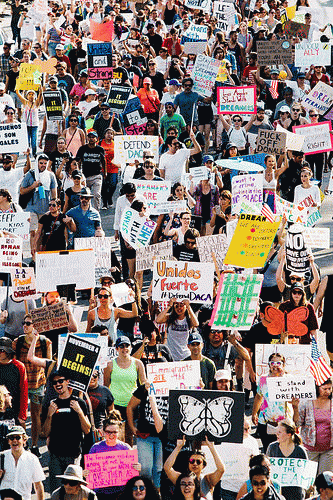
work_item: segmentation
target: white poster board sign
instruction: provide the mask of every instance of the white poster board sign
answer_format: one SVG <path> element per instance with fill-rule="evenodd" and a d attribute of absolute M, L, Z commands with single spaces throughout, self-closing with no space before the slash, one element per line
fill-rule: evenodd
<path fill-rule="evenodd" d="M 158 136 L 142 135 L 115 135 L 114 140 L 114 148 L 115 154 L 114 159 L 114 163 L 119 163 L 123 165 L 130 163 L 134 163 L 135 159 L 142 163 L 143 159 L 143 152 L 148 150 L 154 154 L 154 162 L 158 164 L 159 158 L 159 140 Z"/>
<path fill-rule="evenodd" d="M 173 245 L 172 240 L 167 240 L 162 242 L 150 245 L 150 246 L 137 250 L 136 257 L 136 270 L 137 272 L 153 268 L 154 260 L 161 260 L 163 259 L 168 260 L 172 259 L 173 255 Z"/>
<path fill-rule="evenodd" d="M 271 477 L 272 481 L 277 481 L 282 487 L 289 486 L 295 486 L 303 488 L 306 490 L 313 485 L 317 473 L 318 463 L 311 461 L 298 458 L 275 458 L 271 457 L 269 458 L 271 465 Z"/>
<path fill-rule="evenodd" d="M 323 248 L 330 249 L 330 228 L 313 228 L 306 228 L 303 233 L 304 241 L 307 247 L 316 248 Z"/>
<path fill-rule="evenodd" d="M 246 174 L 244 175 L 237 175 L 232 178 L 232 213 L 240 213 L 242 206 L 243 201 L 252 205 L 258 210 L 260 210 L 263 202 L 263 174 Z"/>
<path fill-rule="evenodd" d="M 9 232 L 15 235 L 21 237 L 25 241 L 29 241 L 30 235 L 30 223 L 28 219 L 30 218 L 30 212 L 16 212 L 10 213 L 4 212 L 6 213 L 0 213 L 0 230 Z"/>
<path fill-rule="evenodd" d="M 136 186 L 136 195 L 144 198 L 146 202 L 150 215 L 156 215 L 156 211 L 158 214 L 158 204 L 166 202 L 171 192 L 171 181 L 159 181 L 137 180 L 132 180 Z"/>
<path fill-rule="evenodd" d="M 146 365 L 148 381 L 153 385 L 155 396 L 166 396 L 169 394 L 169 390 L 174 389 L 200 389 L 200 380 L 201 376 L 200 371 L 200 361 L 196 360 L 194 361 L 182 361 L 163 363 L 150 363 Z"/>
<path fill-rule="evenodd" d="M 26 299 L 37 299 L 41 296 L 36 293 L 36 283 L 34 269 L 29 267 L 29 268 L 23 267 L 25 268 L 16 268 L 11 271 L 12 290 L 13 298 L 22 300 Z"/>
<path fill-rule="evenodd" d="M 269 371 L 268 359 L 271 354 L 276 353 L 282 354 L 286 358 L 285 371 L 289 374 L 304 376 L 311 376 L 310 368 L 311 350 L 311 345 L 295 344 L 256 344 L 256 373 L 258 377 L 267 374 Z"/>
<path fill-rule="evenodd" d="M 3 237 L 5 238 L 0 238 L 0 271 L 4 273 L 9 273 L 15 268 L 20 268 L 22 263 L 22 245 L 23 243 L 22 238 L 18 237 L 14 238 L 7 238 Z"/>
<path fill-rule="evenodd" d="M 108 275 L 110 273 L 111 263 L 111 246 L 113 238 L 111 237 L 89 237 L 85 238 L 74 238 L 74 242 L 75 250 L 86 249 L 93 249 L 95 254 L 95 282 L 96 286 L 100 286 L 100 277 L 104 275 Z"/>
<path fill-rule="evenodd" d="M 130 303 L 134 302 L 133 293 L 133 292 L 129 286 L 125 283 L 119 283 L 111 285 L 112 298 L 116 306 L 116 307 L 120 307 L 121 305 Z"/>
<path fill-rule="evenodd" d="M 194 82 L 193 91 L 197 92 L 201 95 L 205 97 L 211 97 L 220 65 L 220 61 L 214 59 L 203 54 L 199 54 L 196 59 L 194 67 L 192 70 L 191 76 Z"/>
<path fill-rule="evenodd" d="M 0 149 L 2 154 L 19 152 L 20 153 L 25 152 L 28 148 L 28 141 L 27 128 L 26 123 L 22 122 L 23 123 L 7 124 L 0 124 Z"/>
<path fill-rule="evenodd" d="M 305 400 L 313 400 L 317 398 L 316 394 L 315 381 L 313 377 L 290 375 L 286 375 L 283 377 L 267 377 L 267 383 L 269 398 L 271 400 L 281 402 L 289 401 L 293 398 Z"/>
<path fill-rule="evenodd" d="M 214 262 L 213 257 L 213 253 L 217 263 L 220 270 L 223 268 L 223 262 L 228 249 L 228 245 L 227 236 L 224 234 L 215 235 L 203 236 L 197 239 L 197 246 L 201 263 L 202 262 Z"/>
<path fill-rule="evenodd" d="M 125 241 L 133 247 L 136 250 L 140 248 L 143 248 L 148 246 L 156 225 L 156 223 L 147 217 L 140 217 L 138 212 L 128 207 L 123 213 L 120 224 L 120 231 Z"/>

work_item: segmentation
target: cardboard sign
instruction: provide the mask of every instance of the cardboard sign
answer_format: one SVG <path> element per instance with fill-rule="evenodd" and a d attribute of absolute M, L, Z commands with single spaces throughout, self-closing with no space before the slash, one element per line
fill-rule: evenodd
<path fill-rule="evenodd" d="M 156 223 L 147 217 L 141 217 L 137 211 L 128 208 L 123 214 L 121 218 L 120 227 L 120 231 L 125 241 L 131 245 L 135 249 L 143 248 L 148 246 L 155 229 Z"/>
<path fill-rule="evenodd" d="M 228 245 L 227 238 L 225 234 L 216 234 L 218 235 L 203 236 L 197 239 L 197 246 L 201 263 L 202 262 L 214 263 L 213 257 L 214 256 L 217 262 L 219 269 L 223 269 L 223 263 L 228 249 Z"/>
<path fill-rule="evenodd" d="M 252 205 L 260 212 L 263 201 L 263 182 L 264 176 L 261 174 L 247 174 L 243 175 L 237 175 L 232 178 L 232 213 L 239 214 L 241 210 L 241 205 L 243 201 Z"/>
<path fill-rule="evenodd" d="M 39 334 L 45 332 L 57 329 L 64 328 L 68 327 L 68 320 L 67 315 L 65 310 L 65 306 L 63 302 L 59 302 L 52 305 L 34 309 L 33 308 L 30 312 L 32 319 L 35 328 Z"/>
<path fill-rule="evenodd" d="M 64 350 L 59 369 L 64 375 L 70 379 L 70 386 L 80 391 L 87 392 L 89 385 L 100 351 L 100 346 L 91 342 L 79 338 L 69 334 L 67 340 Z"/>
<path fill-rule="evenodd" d="M 309 252 L 304 242 L 303 233 L 304 227 L 299 224 L 295 224 L 290 226 L 287 232 L 286 237 L 285 245 L 286 259 L 286 269 L 292 272 L 306 272 L 310 266 L 310 264 L 308 256 Z"/>
<path fill-rule="evenodd" d="M 63 118 L 62 101 L 60 91 L 56 90 L 57 91 L 47 91 L 43 92 L 43 96 L 45 108 L 47 116 L 47 120 L 54 121 L 62 120 Z"/>
<path fill-rule="evenodd" d="M 143 161 L 143 153 L 148 150 L 154 153 L 154 161 L 158 164 L 159 156 L 159 141 L 158 136 L 137 135 L 133 135 L 129 137 L 126 135 L 116 135 L 114 138 L 114 149 L 115 151 L 114 162 L 119 163 L 123 165 L 132 163 L 136 160 L 142 163 Z"/>
<path fill-rule="evenodd" d="M 153 281 L 152 296 L 153 300 L 162 301 L 174 298 L 178 301 L 186 299 L 193 303 L 212 304 L 213 289 L 214 265 L 209 263 L 186 262 L 178 261 L 155 261 L 153 269 Z"/>
<path fill-rule="evenodd" d="M 113 71 L 112 66 L 112 42 L 94 43 L 89 42 L 87 45 L 87 54 L 88 78 L 92 80 L 99 80 L 108 79 L 112 78 Z"/>
<path fill-rule="evenodd" d="M 257 138 L 256 147 L 256 152 L 258 153 L 275 154 L 279 155 L 283 154 L 286 150 L 286 134 L 282 132 L 278 132 L 270 130 L 259 129 Z"/>
<path fill-rule="evenodd" d="M 89 473 L 87 477 L 88 487 L 93 490 L 94 489 L 125 485 L 129 479 L 140 474 L 140 473 L 131 466 L 135 463 L 138 463 L 138 454 L 137 450 L 122 450 L 120 451 L 95 453 L 84 455 L 85 469 L 89 471 Z"/>
<path fill-rule="evenodd" d="M 199 54 L 196 59 L 195 64 L 192 70 L 191 76 L 194 82 L 193 91 L 197 92 L 205 97 L 211 97 L 220 65 L 220 61 L 214 59 L 203 54 Z"/>
<path fill-rule="evenodd" d="M 244 214 L 240 214 L 240 216 L 225 259 L 223 264 L 247 268 L 262 268 L 264 265 L 280 223 L 280 221 L 272 223 L 263 216 Z"/>
<path fill-rule="evenodd" d="M 28 141 L 27 128 L 26 123 L 22 123 L 8 124 L 0 124 L 0 145 L 2 154 L 18 152 L 22 153 L 26 151 L 28 147 Z"/>
<path fill-rule="evenodd" d="M 304 97 L 301 103 L 303 107 L 307 110 L 313 109 L 317 110 L 320 115 L 324 115 L 330 109 L 333 104 L 333 88 L 323 82 L 319 81 L 313 89 L 306 95 Z"/>
<path fill-rule="evenodd" d="M 304 214 L 298 209 L 297 205 L 282 198 L 275 194 L 276 212 L 278 214 L 285 215 L 287 221 L 294 224 L 295 223 L 306 224 L 306 218 Z"/>
<path fill-rule="evenodd" d="M 154 264 L 154 260 L 168 260 L 172 259 L 173 253 L 173 245 L 172 240 L 169 240 L 150 245 L 147 247 L 137 250 L 136 257 L 136 272 L 143 271 L 148 269 L 152 269 Z"/>
<path fill-rule="evenodd" d="M 267 383 L 269 399 L 273 401 L 289 401 L 293 398 L 304 400 L 312 400 L 316 399 L 316 392 L 315 381 L 313 377 L 286 375 L 283 377 L 267 377 Z"/>
<path fill-rule="evenodd" d="M 324 43 L 317 41 L 311 42 L 307 41 L 303 41 L 300 43 L 295 44 L 295 66 L 302 67 L 309 67 L 312 65 L 316 66 L 318 65 L 327 66 L 331 66 L 331 47 L 329 43 Z"/>
<path fill-rule="evenodd" d="M 112 297 L 113 300 L 117 308 L 124 304 L 132 303 L 134 302 L 133 293 L 133 292 L 129 286 L 125 283 L 116 283 L 118 284 L 111 285 Z"/>
<path fill-rule="evenodd" d="M 304 136 L 303 151 L 307 154 L 311 154 L 330 151 L 333 149 L 333 140 L 331 132 L 332 128 L 331 121 L 327 121 L 314 124 L 310 124 L 295 126 L 293 127 L 293 131 L 297 134 Z"/>
<path fill-rule="evenodd" d="M 287 36 L 292 37 L 304 38 L 308 38 L 308 37 L 310 26 L 302 23 L 298 23 L 291 20 L 288 20 L 285 25 L 284 27 L 284 31 Z"/>
<path fill-rule="evenodd" d="M 235 8 L 233 4 L 228 2 L 218 1 L 214 1 L 213 6 L 213 13 L 217 20 L 217 29 L 222 31 L 228 34 L 235 24 L 237 24 L 235 13 Z"/>
<path fill-rule="evenodd" d="M 185 0 L 185 6 L 191 9 L 197 9 L 202 10 L 206 12 L 210 12 L 211 2 L 210 0 Z"/>
<path fill-rule="evenodd" d="M 207 45 L 207 41 L 200 42 L 202 41 L 198 41 L 194 42 L 185 42 L 184 45 L 184 54 L 196 54 L 194 55 L 202 54 L 205 50 Z"/>
<path fill-rule="evenodd" d="M 207 43 L 207 26 L 199 25 L 198 25 L 191 23 L 188 29 L 183 32 L 181 42 L 182 44 L 186 42 L 199 41 L 206 41 Z"/>
<path fill-rule="evenodd" d="M 22 245 L 23 243 L 21 237 L 11 238 L 0 238 L 0 271 L 6 273 L 10 273 L 12 269 L 16 268 L 20 268 L 22 264 Z"/>
<path fill-rule="evenodd" d="M 186 211 L 187 207 L 186 200 L 180 200 L 176 201 L 168 201 L 162 202 L 157 205 L 155 209 L 155 215 L 168 214 L 171 212 L 176 213 L 180 213 L 184 211 Z"/>
<path fill-rule="evenodd" d="M 143 109 L 140 101 L 137 95 L 129 98 L 124 112 L 122 116 L 122 119 L 124 126 L 125 131 L 127 135 L 142 135 L 145 130 L 147 121 L 148 121 Z M 154 136 L 150 136 L 151 138 Z"/>
<path fill-rule="evenodd" d="M 74 238 L 74 242 L 75 250 L 88 249 L 93 249 L 95 256 L 95 285 L 100 287 L 100 277 L 104 275 L 108 275 L 110 273 L 111 263 L 111 243 L 113 238 L 109 237 L 90 237 L 88 238 Z"/>
<path fill-rule="evenodd" d="M 36 284 L 34 270 L 33 268 L 16 268 L 11 271 L 12 293 L 13 297 L 20 300 L 25 299 L 35 299 L 35 300 L 39 298 L 39 294 L 36 293 Z"/>
<path fill-rule="evenodd" d="M 306 246 L 312 248 L 326 248 L 326 249 L 330 248 L 330 228 L 306 228 L 303 232 L 304 241 Z"/>
<path fill-rule="evenodd" d="M 244 392 L 234 392 L 203 390 L 171 390 L 169 397 L 168 437 L 172 440 L 181 439 L 184 434 L 188 440 L 205 440 L 206 434 L 209 441 L 213 441 L 217 443 L 224 442 L 242 443 L 243 439 L 244 403 Z"/>
<path fill-rule="evenodd" d="M 30 221 L 29 223 L 30 213 L 28 212 L 16 212 L 10 213 L 2 212 L 0 215 L 0 230 L 9 232 L 15 235 L 21 237 L 25 241 L 29 241 L 30 235 Z"/>
<path fill-rule="evenodd" d="M 31 90 L 38 91 L 41 84 L 42 78 L 42 73 L 40 69 L 39 65 L 32 63 L 21 63 L 19 69 L 19 75 L 17 79 L 16 78 L 16 83 L 15 90 L 21 91 L 24 90 Z"/>
<path fill-rule="evenodd" d="M 108 94 L 107 101 L 110 106 L 110 112 L 119 114 L 124 112 L 129 98 L 131 94 L 131 87 L 120 86 L 116 85 L 112 85 L 110 89 Z"/>
<path fill-rule="evenodd" d="M 90 32 L 92 40 L 107 42 L 110 42 L 113 38 L 114 30 L 113 21 L 103 22 L 105 23 L 99 23 L 91 19 L 90 20 Z"/>
<path fill-rule="evenodd" d="M 36 277 L 37 291 L 42 292 L 55 291 L 58 285 L 71 283 L 75 283 L 78 290 L 92 288 L 95 286 L 95 254 L 94 250 L 73 250 L 56 252 L 36 252 Z"/>
<path fill-rule="evenodd" d="M 318 464 L 319 463 L 299 458 L 276 458 L 270 457 L 271 471 L 271 477 L 272 481 L 277 481 L 282 487 L 293 486 L 304 488 L 306 490 L 313 485 L 317 474 Z"/>
<path fill-rule="evenodd" d="M 220 281 L 211 320 L 209 324 L 214 329 L 220 330 L 229 329 L 247 330 L 251 328 L 256 312 L 263 279 L 263 276 L 258 274 L 249 275 L 225 274 Z"/>
<path fill-rule="evenodd" d="M 297 151 L 303 151 L 304 137 L 295 133 L 293 133 L 283 128 L 281 125 L 277 124 L 276 129 L 277 132 L 283 132 L 286 136 L 286 150 Z"/>
<path fill-rule="evenodd" d="M 259 378 L 269 372 L 269 357 L 274 353 L 278 353 L 284 356 L 286 360 L 285 370 L 288 374 L 292 374 L 296 376 L 311 376 L 310 368 L 311 352 L 311 345 L 302 344 L 285 344 L 274 343 L 270 344 L 256 344 L 256 373 Z M 277 338 L 275 342 L 279 342 Z"/>
<path fill-rule="evenodd" d="M 145 199 L 149 211 L 151 215 L 156 215 L 155 209 L 158 207 L 159 203 L 163 203 L 166 202 L 171 193 L 171 181 L 157 181 L 137 180 L 132 180 L 136 186 L 136 194 L 141 197 Z"/>
<path fill-rule="evenodd" d="M 200 361 L 196 360 L 194 361 L 182 361 L 162 363 L 151 363 L 147 364 L 147 377 L 149 382 L 152 386 L 153 393 L 157 396 L 165 396 L 169 395 L 169 390 L 174 389 L 200 389 L 200 380 L 201 376 L 200 371 Z"/>
<path fill-rule="evenodd" d="M 258 65 L 262 66 L 267 65 L 273 65 L 278 66 L 281 64 L 293 64 L 293 54 L 292 47 L 291 43 L 287 40 L 273 40 L 267 41 L 257 41 Z"/>
<path fill-rule="evenodd" d="M 256 114 L 256 86 L 243 86 L 241 87 L 218 87 L 217 92 L 218 105 L 217 106 L 217 114 Z"/>

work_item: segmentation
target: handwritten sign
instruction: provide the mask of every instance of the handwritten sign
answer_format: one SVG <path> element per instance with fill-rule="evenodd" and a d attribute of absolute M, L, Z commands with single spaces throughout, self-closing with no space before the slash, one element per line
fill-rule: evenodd
<path fill-rule="evenodd" d="M 286 258 L 286 267 L 288 271 L 295 272 L 306 272 L 310 266 L 309 258 L 308 257 L 309 251 L 306 246 L 304 242 L 303 234 L 304 226 L 297 224 L 293 224 L 288 230 L 286 236 L 285 246 Z"/>
<path fill-rule="evenodd" d="M 210 324 L 213 329 L 221 330 L 228 329 L 248 330 L 252 325 L 256 314 L 258 301 L 263 279 L 263 276 L 258 274 L 248 275 L 225 274 L 220 281 L 219 286 Z"/>
<path fill-rule="evenodd" d="M 34 270 L 33 268 L 16 268 L 11 271 L 12 291 L 13 297 L 19 299 L 38 299 L 40 295 L 36 293 L 36 284 Z"/>
<path fill-rule="evenodd" d="M 181 42 L 182 44 L 188 41 L 188 42 L 193 41 L 207 41 L 207 26 L 202 25 L 198 25 L 191 23 L 188 29 L 184 31 L 182 37 Z"/>
<path fill-rule="evenodd" d="M 156 223 L 147 217 L 141 217 L 137 211 L 128 208 L 127 210 L 123 212 L 120 224 L 120 230 L 123 237 L 131 246 L 135 249 L 143 248 L 148 246 L 151 238 L 155 229 Z"/>
<path fill-rule="evenodd" d="M 191 76 L 194 82 L 193 90 L 197 92 L 205 97 L 211 97 L 220 65 L 220 61 L 214 59 L 203 54 L 199 54 L 196 59 L 194 67 L 192 71 Z"/>
<path fill-rule="evenodd" d="M 304 214 L 298 209 L 297 205 L 282 198 L 275 194 L 276 210 L 276 214 L 280 214 L 285 216 L 288 222 L 293 223 L 297 223 L 306 224 L 306 219 Z"/>
<path fill-rule="evenodd" d="M 137 450 L 122 450 L 120 451 L 95 453 L 84 455 L 85 468 L 89 471 L 88 478 L 87 476 L 88 487 L 93 490 L 113 486 L 118 486 L 125 485 L 129 479 L 140 474 L 139 472 L 132 467 L 134 463 L 138 463 L 138 454 Z"/>
<path fill-rule="evenodd" d="M 221 1 L 213 1 L 213 13 L 217 20 L 217 29 L 227 33 L 228 34 L 233 27 L 237 23 L 235 14 L 236 14 L 234 5 L 232 3 Z"/>
<path fill-rule="evenodd" d="M 271 471 L 271 479 L 278 482 L 282 487 L 289 486 L 295 486 L 303 488 L 306 490 L 313 485 L 317 474 L 318 463 L 316 462 L 298 458 L 276 458 L 270 457 Z"/>
<path fill-rule="evenodd" d="M 87 47 L 88 77 L 93 80 L 111 79 L 113 71 L 112 68 L 112 42 L 94 43 L 88 42 Z"/>
<path fill-rule="evenodd" d="M 203 236 L 197 239 L 197 246 L 201 263 L 202 262 L 207 262 L 211 263 L 214 262 L 213 258 L 213 254 L 217 262 L 219 269 L 223 269 L 223 263 L 228 249 L 228 245 L 227 238 L 225 234 L 216 234 L 218 235 Z"/>
<path fill-rule="evenodd" d="M 218 87 L 217 92 L 218 103 L 217 110 L 218 114 L 256 114 L 256 86 L 243 86 L 241 87 Z"/>
<path fill-rule="evenodd" d="M 185 0 L 185 6 L 191 9 L 197 9 L 202 10 L 208 12 L 210 12 L 211 0 Z"/>
<path fill-rule="evenodd" d="M 266 259 L 272 244 L 280 223 L 280 221 L 272 223 L 263 216 L 252 215 L 248 214 L 240 214 L 240 216 L 227 253 L 224 263 L 226 265 L 232 265 L 237 267 L 252 268 L 262 268 L 265 264 Z"/>
<path fill-rule="evenodd" d="M 136 255 L 136 270 L 137 272 L 153 268 L 154 260 L 170 260 L 173 255 L 173 245 L 171 240 L 167 240 L 159 243 L 157 243 L 141 249 L 138 249 Z"/>
<path fill-rule="evenodd" d="M 155 261 L 153 269 L 153 278 L 152 299 L 158 301 L 169 300 L 173 298 L 180 301 L 186 299 L 194 303 L 212 304 L 213 289 L 214 265 L 209 263 L 186 262 L 178 261 Z"/>
<path fill-rule="evenodd" d="M 207 45 L 206 41 L 196 41 L 194 42 L 185 42 L 184 45 L 184 53 L 187 54 L 196 54 L 194 55 L 202 54 L 205 50 Z"/>
<path fill-rule="evenodd" d="M 333 148 L 333 140 L 331 132 L 332 128 L 331 121 L 325 121 L 320 123 L 295 126 L 294 125 L 293 130 L 296 134 L 301 134 L 304 138 L 303 149 L 304 153 L 309 154 L 331 151 Z"/>
<path fill-rule="evenodd" d="M 331 107 L 333 104 L 333 88 L 323 82 L 319 81 L 313 89 L 306 95 L 304 97 L 301 103 L 304 108 L 308 110 L 313 109 L 317 110 L 320 115 L 324 115 Z"/>
<path fill-rule="evenodd" d="M 111 285 L 112 298 L 116 306 L 116 307 L 120 307 L 121 305 L 130 303 L 134 302 L 133 293 L 132 295 L 131 290 L 126 283 L 119 283 Z"/>
<path fill-rule="evenodd" d="M 154 155 L 154 161 L 158 163 L 159 155 L 159 147 L 158 136 L 136 135 L 129 136 L 125 135 L 117 135 L 114 137 L 115 149 L 115 153 L 114 162 L 123 164 L 132 163 L 136 160 L 143 162 L 143 155 L 144 151 L 151 151 Z"/>
<path fill-rule="evenodd" d="M 16 268 L 20 268 L 22 264 L 22 239 L 18 237 L 14 238 L 0 238 L 0 271 L 6 273 L 10 273 L 12 269 Z"/>
<path fill-rule="evenodd" d="M 331 47 L 329 43 L 324 43 L 317 41 L 312 42 L 308 41 L 303 41 L 300 43 L 295 44 L 295 66 L 302 67 L 309 67 L 312 65 L 331 66 Z"/>
<path fill-rule="evenodd" d="M 131 96 L 128 101 L 124 112 L 121 116 L 126 134 L 129 135 L 142 135 L 145 130 L 147 121 L 148 121 L 143 109 L 140 101 L 137 96 Z M 151 135 L 150 138 L 154 138 Z"/>
<path fill-rule="evenodd" d="M 232 178 L 232 213 L 236 213 L 239 214 L 241 210 L 241 206 L 243 201 L 253 206 L 260 211 L 263 201 L 263 178 L 264 178 L 262 174 L 246 174 L 244 175 L 237 175 Z"/>
<path fill-rule="evenodd" d="M 34 326 L 38 333 L 41 333 L 61 328 L 64 328 L 68 326 L 68 320 L 63 301 L 57 303 L 52 305 L 46 306 L 40 308 L 32 309 L 30 312 Z"/>
<path fill-rule="evenodd" d="M 28 146 L 28 141 L 27 128 L 26 123 L 17 123 L 13 124 L 0 124 L 0 145 L 2 154 L 8 153 L 19 152 L 21 153 L 27 150 Z"/>
<path fill-rule="evenodd" d="M 283 128 L 281 125 L 277 124 L 276 129 L 277 132 L 283 132 L 286 136 L 286 150 L 297 151 L 303 151 L 304 137 L 298 134 L 289 131 Z"/>
<path fill-rule="evenodd" d="M 177 201 L 169 201 L 161 202 L 155 207 L 154 212 L 155 210 L 155 215 L 168 214 L 171 212 L 176 213 L 180 213 L 184 211 L 186 211 L 187 207 L 186 200 L 179 200 Z"/>
<path fill-rule="evenodd" d="M 284 31 L 287 36 L 292 37 L 307 38 L 309 33 L 310 26 L 302 23 L 298 23 L 291 20 L 288 20 L 285 25 L 284 27 Z"/>
<path fill-rule="evenodd" d="M 258 41 L 257 44 L 258 61 L 258 65 L 275 65 L 277 66 L 281 64 L 293 64 L 293 54 L 292 47 L 291 43 L 287 40 L 267 40 L 265 41 Z"/>
<path fill-rule="evenodd" d="M 278 132 L 270 130 L 259 129 L 257 138 L 256 151 L 258 153 L 277 154 L 279 155 L 284 153 L 286 149 L 286 134 L 282 132 Z"/>
<path fill-rule="evenodd" d="M 41 84 L 42 73 L 40 69 L 39 65 L 32 63 L 21 63 L 20 65 L 18 78 L 16 79 L 16 83 L 15 90 L 31 90 L 38 91 Z"/>
<path fill-rule="evenodd" d="M 174 389 L 200 389 L 200 380 L 201 376 L 200 371 L 200 361 L 196 360 L 194 361 L 182 361 L 163 363 L 149 363 L 147 366 L 147 376 L 148 380 L 152 386 L 153 393 L 158 396 L 166 396 L 169 394 L 169 390 Z"/>
<path fill-rule="evenodd" d="M 29 241 L 30 235 L 30 222 L 29 224 L 30 212 L 22 212 L 4 213 L 3 211 L 0 215 L 0 230 L 9 232 L 18 236 L 22 238 L 22 240 Z"/>
<path fill-rule="evenodd" d="M 89 237 L 87 238 L 75 238 L 74 241 L 75 250 L 86 249 L 93 249 L 95 256 L 95 282 L 96 286 L 100 286 L 100 277 L 106 274 L 110 273 L 111 263 L 111 246 L 113 238 L 109 237 Z"/>
<path fill-rule="evenodd" d="M 136 186 L 136 194 L 144 198 L 148 207 L 150 214 L 156 215 L 156 209 L 160 203 L 164 203 L 170 195 L 171 191 L 171 181 L 158 181 L 136 180 L 132 180 Z"/>
<path fill-rule="evenodd" d="M 306 246 L 312 248 L 326 248 L 326 249 L 330 248 L 330 228 L 312 228 L 310 229 L 306 228 L 303 233 L 304 241 Z"/>
<path fill-rule="evenodd" d="M 284 356 L 286 360 L 285 370 L 288 374 L 292 374 L 296 376 L 311 376 L 310 368 L 311 350 L 311 345 L 293 344 L 283 344 L 275 343 L 273 344 L 256 344 L 256 375 L 259 377 L 269 372 L 269 357 L 274 353 L 278 353 Z M 277 338 L 275 342 L 279 342 Z"/>
<path fill-rule="evenodd" d="M 132 90 L 131 87 L 120 86 L 116 85 L 112 85 L 108 94 L 107 101 L 110 106 L 110 113 L 123 113 L 125 109 Z"/>
<path fill-rule="evenodd" d="M 316 392 L 315 381 L 313 377 L 286 375 L 283 377 L 267 377 L 267 383 L 269 399 L 273 401 L 289 401 L 293 398 L 305 400 L 312 400 L 316 399 Z"/>

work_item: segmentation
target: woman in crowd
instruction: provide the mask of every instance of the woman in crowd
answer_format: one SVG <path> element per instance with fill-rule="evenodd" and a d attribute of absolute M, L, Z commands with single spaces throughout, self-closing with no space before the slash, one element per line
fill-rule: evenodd
<path fill-rule="evenodd" d="M 28 139 L 29 147 L 31 148 L 33 156 L 36 158 L 37 154 L 37 138 L 39 121 L 38 114 L 38 109 L 42 102 L 42 87 L 40 87 L 38 94 L 33 90 L 28 90 L 25 98 L 17 89 L 16 93 L 22 104 L 22 110 L 23 114 L 22 117 L 27 126 Z"/>
<path fill-rule="evenodd" d="M 220 234 L 220 229 L 225 226 L 227 221 L 226 218 L 226 212 L 227 208 L 231 206 L 231 202 L 232 198 L 231 192 L 227 190 L 222 190 L 219 195 L 219 200 L 217 205 L 212 208 L 212 216 L 210 221 L 210 225 L 213 229 L 213 234 Z"/>
<path fill-rule="evenodd" d="M 138 314 L 130 318 L 122 317 L 124 318 L 119 318 L 117 328 L 117 337 L 123 335 L 128 336 L 131 342 L 135 341 L 137 336 L 139 335 L 138 328 L 138 320 L 143 314 L 147 312 L 148 308 L 148 304 L 146 300 L 142 297 L 141 293 L 142 287 L 139 283 L 136 278 L 130 278 L 125 281 L 126 285 L 131 289 L 131 296 L 133 296 L 136 303 L 137 307 Z M 122 308 L 126 310 L 132 310 L 132 303 L 123 304 Z"/>
<path fill-rule="evenodd" d="M 70 174 L 70 179 L 73 183 L 73 185 L 67 188 L 62 190 L 62 193 L 64 190 L 65 194 L 63 212 L 66 213 L 70 209 L 80 204 L 80 193 L 82 188 L 85 184 L 84 176 L 80 170 L 74 169 Z M 70 162 L 75 164 L 77 164 L 77 160 Z"/>
<path fill-rule="evenodd" d="M 103 148 L 105 153 L 106 173 L 107 171 L 106 177 L 103 182 L 102 193 L 103 204 L 103 208 L 107 208 L 113 206 L 113 201 L 112 199 L 117 186 L 118 180 L 118 172 L 121 165 L 114 163 L 114 132 L 112 128 L 107 128 L 103 139 L 100 144 Z"/>
<path fill-rule="evenodd" d="M 144 476 L 135 476 L 130 479 L 126 484 L 124 490 L 117 499 L 120 500 L 160 500 L 160 496 L 158 491 L 154 485 L 151 480 Z"/>
<path fill-rule="evenodd" d="M 143 81 L 143 87 L 138 90 L 137 94 L 143 107 L 145 114 L 148 119 L 158 120 L 159 113 L 160 101 L 159 96 L 157 90 L 152 88 L 153 83 L 150 77 L 145 77 Z"/>
<path fill-rule="evenodd" d="M 172 228 L 173 221 L 174 217 L 174 213 L 169 213 L 169 221 L 163 232 L 168 239 L 171 238 L 174 240 L 175 244 L 180 245 L 184 244 L 184 236 L 187 230 L 189 229 L 191 220 L 191 215 L 189 211 L 180 213 L 180 227 Z"/>
<path fill-rule="evenodd" d="M 249 493 L 242 497 L 245 500 L 284 500 L 284 497 L 277 493 L 275 489 L 272 485 L 270 479 L 270 472 L 268 468 L 262 465 L 258 465 L 250 468 L 250 478 L 252 489 Z"/>
<path fill-rule="evenodd" d="M 4 189 L 0 189 L 0 213 L 3 212 L 21 212 L 23 211 L 21 207 L 18 203 L 14 203 L 12 197 L 12 196 L 8 190 L 9 189 L 2 188 Z"/>
<path fill-rule="evenodd" d="M 63 135 L 66 141 L 66 147 L 67 151 L 71 153 L 75 158 L 77 153 L 78 149 L 86 143 L 84 131 L 79 127 L 79 121 L 76 115 L 71 114 L 69 117 L 69 127 L 64 130 Z"/>
<path fill-rule="evenodd" d="M 321 202 L 320 190 L 317 185 L 314 185 L 311 181 L 313 174 L 309 167 L 303 167 L 300 176 L 301 180 L 301 184 L 296 186 L 294 192 L 294 204 L 301 207 L 306 210 L 308 217 L 320 208 Z"/>
<path fill-rule="evenodd" d="M 286 153 L 284 155 L 280 155 L 279 160 L 279 166 L 277 166 L 276 157 L 273 155 L 267 155 L 264 160 L 265 164 L 264 178 L 263 187 L 263 201 L 269 206 L 273 213 L 276 213 L 275 201 L 275 197 L 277 189 L 278 180 L 280 176 L 288 167 L 288 163 Z M 283 161 L 283 167 L 281 165 Z"/>
<path fill-rule="evenodd" d="M 249 461 L 249 468 L 251 469 L 256 466 L 262 466 L 266 467 L 271 474 L 271 465 L 268 457 L 265 454 L 261 453 L 260 454 L 252 456 Z M 252 491 L 252 486 L 251 481 L 249 478 L 241 487 L 237 495 L 236 500 L 240 500 L 245 494 Z M 279 494 L 281 492 L 281 488 L 280 484 L 274 481 L 270 480 L 270 483 Z"/>
<path fill-rule="evenodd" d="M 210 223 L 213 215 L 213 210 L 215 206 L 219 204 L 219 190 L 217 186 L 212 184 L 209 179 L 200 181 L 198 186 L 194 186 L 192 178 L 191 180 L 190 191 L 196 201 L 196 204 L 194 208 L 194 215 L 201 217 L 201 236 L 210 235 L 212 231 Z"/>

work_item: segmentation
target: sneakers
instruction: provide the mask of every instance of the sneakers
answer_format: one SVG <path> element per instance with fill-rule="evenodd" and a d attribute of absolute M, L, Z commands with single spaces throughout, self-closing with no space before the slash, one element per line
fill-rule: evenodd
<path fill-rule="evenodd" d="M 102 210 L 107 210 L 108 207 L 104 206 L 103 205 Z"/>
<path fill-rule="evenodd" d="M 41 454 L 38 447 L 36 446 L 32 446 L 30 450 L 31 452 L 32 453 L 39 458 L 41 457 Z"/>

